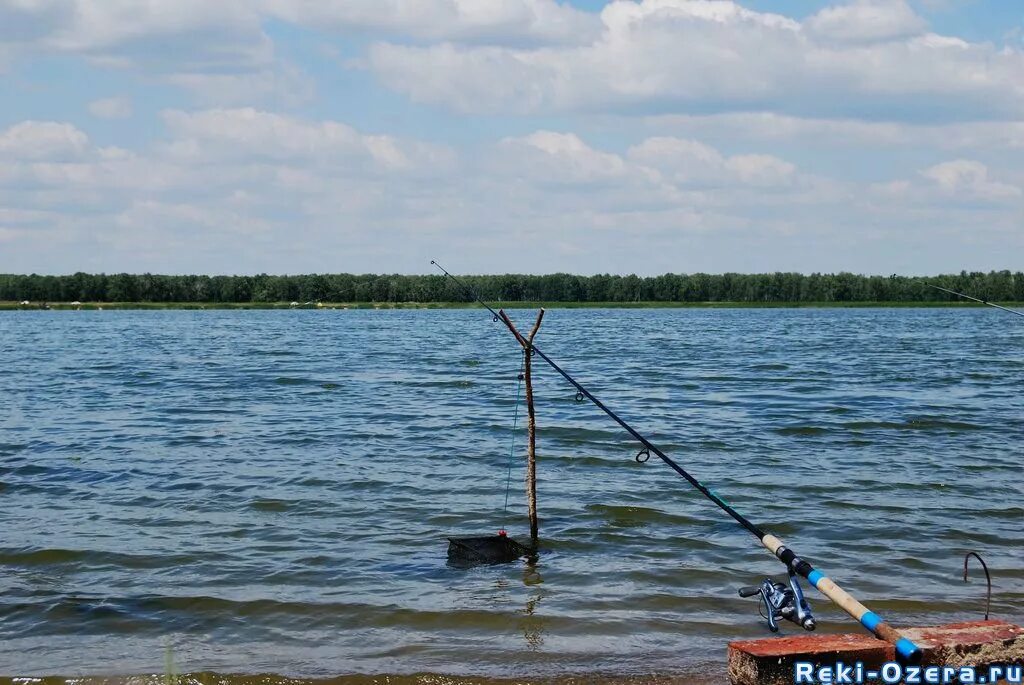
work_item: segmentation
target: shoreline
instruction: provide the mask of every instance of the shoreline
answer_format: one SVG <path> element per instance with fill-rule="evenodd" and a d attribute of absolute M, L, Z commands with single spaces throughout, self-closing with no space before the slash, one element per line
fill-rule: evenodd
<path fill-rule="evenodd" d="M 300 309 L 363 310 L 398 309 L 465 309 L 482 308 L 478 303 L 456 302 L 327 302 L 293 304 L 288 302 L 57 302 L 23 304 L 16 301 L 0 301 L 0 311 L 30 311 L 51 310 L 55 311 L 144 310 L 277 310 Z M 548 309 L 822 309 L 845 308 L 978 308 L 986 305 L 974 302 L 902 301 L 898 302 L 860 301 L 778 302 L 693 302 L 671 301 L 609 302 L 533 301 L 492 302 L 494 308 L 517 309 L 534 309 L 540 307 Z M 1024 303 L 998 302 L 1005 307 L 1023 307 Z"/>

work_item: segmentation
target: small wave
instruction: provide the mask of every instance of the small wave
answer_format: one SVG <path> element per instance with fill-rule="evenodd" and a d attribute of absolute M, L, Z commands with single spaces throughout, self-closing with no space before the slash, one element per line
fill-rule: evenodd
<path fill-rule="evenodd" d="M 325 443 L 324 439 L 308 435 L 302 436 L 277 438 L 275 441 L 277 445 L 294 447 L 295 446 L 307 446 Z"/>
<path fill-rule="evenodd" d="M 467 388 L 476 387 L 477 382 L 467 379 L 455 379 L 453 380 L 408 380 L 400 381 L 401 385 L 423 388 Z"/>
<path fill-rule="evenodd" d="M 91 567 L 106 566 L 114 566 L 132 569 L 152 569 L 178 566 L 194 562 L 198 557 L 188 554 L 161 555 L 145 554 L 134 554 L 94 550 L 81 550 L 62 548 L 0 548 L 0 564 L 8 564 L 14 566 L 39 566 L 79 564 Z M 206 560 L 210 559 L 210 554 L 204 552 L 202 557 Z M 220 554 L 213 554 L 213 558 L 220 558 Z"/>
<path fill-rule="evenodd" d="M 545 462 L 557 463 L 562 463 L 573 466 L 593 466 L 607 468 L 616 468 L 624 466 L 629 467 L 634 466 L 635 462 L 631 454 L 623 451 L 623 459 L 618 459 L 611 457 L 580 456 L 557 454 L 545 454 L 542 457 Z"/>
<path fill-rule="evenodd" d="M 199 446 L 215 446 L 222 443 L 224 436 L 222 435 L 209 436 L 203 435 L 186 435 L 182 436 L 169 438 L 165 441 L 166 445 L 172 447 Z"/>
<path fill-rule="evenodd" d="M 298 385 L 308 385 L 317 383 L 314 379 L 295 377 L 287 377 L 281 376 L 274 379 L 273 383 L 277 385 L 283 385 L 287 386 Z"/>
<path fill-rule="evenodd" d="M 830 429 L 818 426 L 791 426 L 787 427 L 773 429 L 774 432 L 781 435 L 786 435 L 807 436 L 823 434 L 830 432 Z"/>
<path fill-rule="evenodd" d="M 12 475 L 23 476 L 34 476 L 48 474 L 52 473 L 55 470 L 50 467 L 36 464 L 27 464 L 11 468 L 1 471 Z"/>
<path fill-rule="evenodd" d="M 310 476 L 301 476 L 286 481 L 286 484 L 302 487 L 324 487 L 336 485 L 336 481 Z"/>
<path fill-rule="evenodd" d="M 153 486 L 154 489 L 163 492 L 172 492 L 176 491 L 189 492 L 198 491 L 207 488 L 215 489 L 217 487 L 215 483 L 193 480 L 176 478 L 172 480 L 165 480 Z"/>
<path fill-rule="evenodd" d="M 956 431 L 983 430 L 984 426 L 966 422 L 929 418 L 916 418 L 898 422 L 890 421 L 861 421 L 844 423 L 843 427 L 850 430 L 872 430 L 876 429 L 887 430 L 939 430 Z"/>
<path fill-rule="evenodd" d="M 617 438 L 621 435 L 612 428 L 606 429 L 592 429 L 579 426 L 544 426 L 544 435 L 549 439 L 562 440 L 571 444 L 581 444 L 591 442 L 600 442 L 604 443 Z"/>
<path fill-rule="evenodd" d="M 248 506 L 253 510 L 265 512 L 283 512 L 288 511 L 291 506 L 289 501 L 278 499 L 264 498 L 260 498 L 249 502 Z"/>
<path fill-rule="evenodd" d="M 57 549 L 28 549 L 26 550 L 0 550 L 0 562 L 13 565 L 26 566 L 72 563 L 79 561 L 87 557 L 89 552 L 81 550 Z"/>
<path fill-rule="evenodd" d="M 639 506 L 595 504 L 590 504 L 585 507 L 586 511 L 604 519 L 609 526 L 616 527 L 639 527 L 654 523 L 662 523 L 687 526 L 696 524 L 700 520 L 690 517 L 677 514 L 671 514 L 658 509 Z"/>
<path fill-rule="evenodd" d="M 220 624 L 227 626 L 241 619 L 281 622 L 293 621 L 306 627 L 323 626 L 354 628 L 390 628 L 401 625 L 405 629 L 436 629 L 453 625 L 500 630 L 507 627 L 508 616 L 504 612 L 473 609 L 421 610 L 398 606 L 340 602 L 312 602 L 270 599 L 235 600 L 205 595 L 154 595 L 103 598 L 66 596 L 51 604 L 46 611 L 69 617 L 93 614 L 98 610 L 106 617 L 130 617 L 141 626 L 150 621 L 154 629 L 164 630 L 167 624 L 200 624 L 214 628 Z M 570 620 L 551 618 L 557 622 Z"/>
<path fill-rule="evenodd" d="M 187 416 L 222 415 L 224 416 L 237 414 L 237 410 L 218 407 L 182 406 L 167 406 L 157 410 L 163 414 Z"/>

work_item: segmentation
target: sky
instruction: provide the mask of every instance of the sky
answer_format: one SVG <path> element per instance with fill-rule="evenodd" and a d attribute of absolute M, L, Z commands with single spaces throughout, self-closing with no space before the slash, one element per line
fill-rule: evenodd
<path fill-rule="evenodd" d="M 461 273 L 855 272 L 914 275 L 1024 267 L 1024 4 L 1016 0 L 613 0 L 0 0 L 0 273 L 130 272 L 231 274 L 336 272 L 428 274 L 432 258 Z"/>

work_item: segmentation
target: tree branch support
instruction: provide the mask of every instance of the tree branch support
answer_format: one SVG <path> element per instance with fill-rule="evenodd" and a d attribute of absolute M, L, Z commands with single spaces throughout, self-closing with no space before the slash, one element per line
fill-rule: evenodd
<path fill-rule="evenodd" d="M 524 376 L 526 391 L 526 399 L 528 414 L 528 456 L 526 482 L 531 541 L 536 545 L 539 531 L 536 495 L 536 419 L 533 399 L 532 376 L 532 343 L 541 325 L 545 310 L 541 308 L 532 329 L 526 338 L 517 329 L 503 309 L 498 311 L 499 316 L 506 325 L 513 333 L 522 347 L 524 355 Z"/>

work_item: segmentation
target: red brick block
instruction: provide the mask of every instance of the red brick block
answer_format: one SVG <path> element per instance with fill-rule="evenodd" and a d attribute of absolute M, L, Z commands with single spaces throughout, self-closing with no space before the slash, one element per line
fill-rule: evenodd
<path fill-rule="evenodd" d="M 732 685 L 793 685 L 796 661 L 815 663 L 815 669 L 819 666 L 833 666 L 839 661 L 849 665 L 859 661 L 864 663 L 866 669 L 879 667 L 885 662 L 894 660 L 894 647 L 866 633 L 860 634 L 825 634 L 805 635 L 730 642 L 728 646 L 728 675 Z"/>
<path fill-rule="evenodd" d="M 794 677 L 794 665 L 797 661 L 813 663 L 817 666 L 833 666 L 840 661 L 847 665 L 863 662 L 866 670 L 877 668 L 895 657 L 892 646 L 866 633 L 856 634 L 806 635 L 731 642 L 728 648 L 728 675 L 732 685 L 791 685 Z M 904 634 L 922 648 L 922 665 L 983 667 L 996 664 L 1024 664 L 1024 628 L 1004 621 L 990 620 L 905 629 Z"/>
<path fill-rule="evenodd" d="M 985 666 L 993 664 L 1024 664 L 1024 628 L 1004 621 L 990 620 L 958 623 L 940 626 L 911 628 L 904 631 L 907 637 L 914 641 L 923 651 L 922 665 Z"/>

